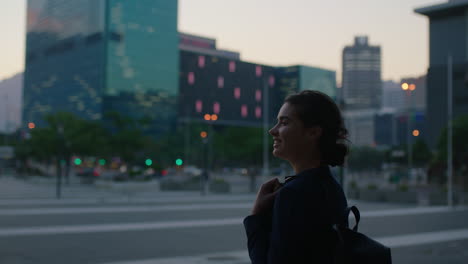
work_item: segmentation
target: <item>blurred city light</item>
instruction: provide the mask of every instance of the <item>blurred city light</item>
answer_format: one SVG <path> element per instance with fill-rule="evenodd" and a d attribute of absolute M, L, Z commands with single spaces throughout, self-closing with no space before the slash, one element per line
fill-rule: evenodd
<path fill-rule="evenodd" d="M 177 166 L 181 166 L 183 164 L 183 160 L 182 159 L 178 159 L 177 158 L 176 163 Z"/>
<path fill-rule="evenodd" d="M 212 121 L 216 121 L 218 118 L 219 117 L 215 114 L 213 114 L 212 116 L 211 114 L 211 119 Z"/>
<path fill-rule="evenodd" d="M 76 158 L 74 161 L 75 165 L 79 166 L 80 165 L 82 164 L 82 160 L 80 158 Z"/>
<path fill-rule="evenodd" d="M 416 85 L 414 84 L 410 84 L 409 87 L 410 90 L 412 91 L 416 89 Z"/>
<path fill-rule="evenodd" d="M 414 134 L 412 135 L 416 137 L 419 136 L 420 133 L 419 130 L 413 130 L 412 134 Z"/>
<path fill-rule="evenodd" d="M 203 131 L 200 133 L 200 135 L 202 138 L 206 138 L 207 136 L 207 132 Z"/>
<path fill-rule="evenodd" d="M 34 129 L 35 127 L 35 123 L 31 122 L 28 123 L 28 128 L 30 129 Z"/>
<path fill-rule="evenodd" d="M 106 164 L 106 160 L 104 159 L 100 159 L 99 162 L 100 165 L 104 166 Z"/>
<path fill-rule="evenodd" d="M 151 166 L 153 163 L 151 159 L 146 159 L 145 163 L 147 166 Z"/>
<path fill-rule="evenodd" d="M 205 114 L 204 117 L 205 120 L 207 121 L 211 120 L 211 115 L 209 114 Z"/>
<path fill-rule="evenodd" d="M 409 87 L 408 83 L 403 83 L 401 86 L 403 90 L 408 90 L 409 88 Z"/>

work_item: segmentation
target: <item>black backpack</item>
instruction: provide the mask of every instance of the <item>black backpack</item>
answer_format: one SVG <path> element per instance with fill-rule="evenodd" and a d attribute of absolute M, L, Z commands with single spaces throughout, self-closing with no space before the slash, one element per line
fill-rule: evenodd
<path fill-rule="evenodd" d="M 351 206 L 346 209 L 345 217 L 346 217 L 345 225 L 333 225 L 333 229 L 337 237 L 337 247 L 336 245 L 334 264 L 365 264 L 369 263 L 376 264 L 392 264 L 391 255 L 391 250 L 387 247 L 361 233 L 358 232 L 358 226 L 360 219 L 360 213 L 356 206 Z M 350 230 L 348 223 L 349 212 L 353 212 L 356 222 L 355 226 Z"/>

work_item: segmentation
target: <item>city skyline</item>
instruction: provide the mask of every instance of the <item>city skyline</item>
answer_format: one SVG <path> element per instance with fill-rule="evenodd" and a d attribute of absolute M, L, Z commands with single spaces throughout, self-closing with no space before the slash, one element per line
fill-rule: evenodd
<path fill-rule="evenodd" d="M 296 0 L 291 2 L 258 0 L 252 3 L 245 0 L 222 3 L 212 0 L 201 0 L 196 2 L 184 0 L 179 0 L 178 31 L 216 38 L 220 48 L 241 52 L 241 59 L 250 62 L 281 66 L 299 64 L 335 70 L 340 84 L 342 48 L 353 43 L 354 36 L 367 35 L 371 43 L 382 46 L 382 80 L 398 80 L 405 77 L 425 75 L 428 65 L 428 22 L 426 18 L 413 12 L 414 8 L 433 4 L 434 2 L 425 0 L 395 1 L 389 3 L 365 0 L 358 4 L 335 0 L 318 4 L 302 0 Z M 0 50 L 0 81 L 24 70 L 24 56 L 26 0 L 4 3 L 0 12 L 0 29 L 6 35 L 2 44 L 5 48 Z"/>

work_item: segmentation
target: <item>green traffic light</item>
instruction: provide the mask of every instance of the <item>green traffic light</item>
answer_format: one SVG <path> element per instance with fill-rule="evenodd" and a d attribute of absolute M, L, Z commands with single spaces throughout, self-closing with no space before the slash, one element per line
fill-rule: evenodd
<path fill-rule="evenodd" d="M 100 165 L 104 166 L 106 164 L 106 160 L 104 159 L 100 159 L 99 162 Z"/>
<path fill-rule="evenodd" d="M 75 165 L 81 165 L 82 164 L 82 160 L 78 158 L 77 157 L 74 161 Z"/>
<path fill-rule="evenodd" d="M 177 158 L 176 163 L 177 166 L 181 166 L 183 164 L 183 160 L 182 159 L 178 159 Z"/>
<path fill-rule="evenodd" d="M 152 161 L 151 159 L 146 159 L 145 163 L 147 166 L 151 166 L 153 162 Z"/>

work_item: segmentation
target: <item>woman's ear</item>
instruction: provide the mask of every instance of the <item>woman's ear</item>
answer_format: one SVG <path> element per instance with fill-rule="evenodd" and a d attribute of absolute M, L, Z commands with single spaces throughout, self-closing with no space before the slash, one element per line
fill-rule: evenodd
<path fill-rule="evenodd" d="M 322 128 L 319 126 L 315 126 L 308 128 L 308 134 L 310 137 L 310 138 L 315 140 L 319 138 L 322 134 Z"/>

